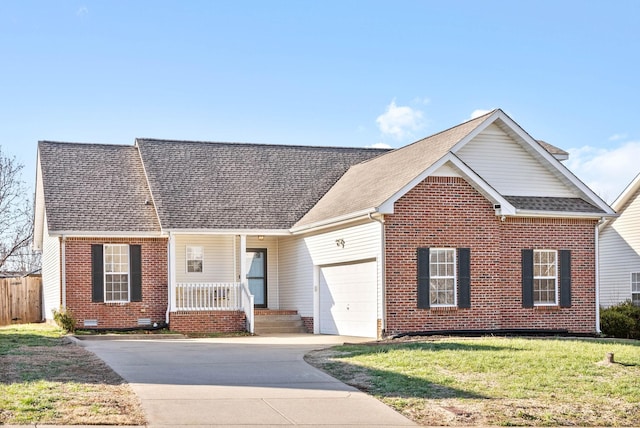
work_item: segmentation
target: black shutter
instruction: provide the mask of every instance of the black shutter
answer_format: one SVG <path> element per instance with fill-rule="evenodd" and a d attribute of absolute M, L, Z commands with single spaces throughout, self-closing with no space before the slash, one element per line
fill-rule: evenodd
<path fill-rule="evenodd" d="M 138 302 L 142 301 L 142 288 L 141 255 L 141 245 L 129 245 L 130 265 L 130 288 L 131 292 L 130 301 L 134 302 Z"/>
<path fill-rule="evenodd" d="M 526 308 L 531 308 L 534 306 L 533 279 L 533 249 L 523 249 L 522 252 L 522 305 Z"/>
<path fill-rule="evenodd" d="M 571 307 L 571 250 L 559 250 L 559 266 L 560 288 L 560 307 Z"/>
<path fill-rule="evenodd" d="M 458 248 L 458 308 L 470 308 L 471 306 L 470 274 L 470 248 Z"/>
<path fill-rule="evenodd" d="M 91 250 L 92 254 L 91 258 L 92 262 L 92 302 L 104 302 L 104 268 L 103 249 L 103 245 L 99 244 L 91 244 Z"/>
<path fill-rule="evenodd" d="M 428 309 L 430 306 L 430 277 L 429 270 L 430 266 L 429 253 L 429 248 L 417 248 L 417 308 Z"/>

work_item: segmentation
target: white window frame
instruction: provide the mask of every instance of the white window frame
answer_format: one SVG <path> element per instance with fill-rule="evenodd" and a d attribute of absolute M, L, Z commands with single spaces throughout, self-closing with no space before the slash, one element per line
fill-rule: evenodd
<path fill-rule="evenodd" d="M 429 303 L 431 308 L 444 307 L 457 307 L 457 248 L 431 248 L 429 251 Z M 431 298 L 431 294 L 433 290 L 433 280 L 441 280 L 441 279 L 453 281 L 453 303 L 448 303 L 444 304 L 440 303 L 434 303 Z M 453 253 L 453 259 L 452 264 L 453 270 L 453 275 L 439 275 L 432 262 L 433 255 L 442 251 Z M 444 265 L 448 264 L 446 260 L 441 263 L 438 259 L 435 264 L 438 265 L 440 264 Z"/>
<path fill-rule="evenodd" d="M 191 274 L 200 274 L 204 273 L 204 246 L 188 245 L 187 244 L 185 252 L 185 269 L 186 273 Z M 189 271 L 189 261 L 200 261 L 201 265 L 200 264 L 201 270 L 199 271 Z M 195 255 L 200 257 L 193 257 L 194 255 L 194 250 L 198 250 L 196 251 L 200 253 Z"/>
<path fill-rule="evenodd" d="M 129 244 L 103 244 L 103 275 L 104 299 L 105 303 L 126 303 L 130 302 L 131 295 L 130 272 L 130 266 L 131 264 L 129 248 Z M 107 289 L 108 283 L 106 278 L 110 275 L 126 275 L 127 279 L 127 294 L 126 299 L 108 299 L 109 293 Z M 107 266 L 108 249 L 115 248 L 115 247 L 124 248 L 127 259 L 126 265 L 127 269 L 126 271 L 108 271 Z M 114 293 L 112 289 L 111 294 Z M 123 263 L 119 263 L 120 266 Z"/>
<path fill-rule="evenodd" d="M 631 272 L 630 276 L 631 278 L 631 299 L 632 303 L 637 305 L 640 306 L 640 272 Z M 634 295 L 637 295 L 635 301 L 634 299 Z"/>
<path fill-rule="evenodd" d="M 559 280 L 558 275 L 559 273 L 558 250 L 542 249 L 534 249 L 533 260 L 533 272 L 534 306 L 558 306 L 559 298 Z M 554 295 L 555 299 L 554 302 L 541 302 L 536 300 L 536 280 L 554 280 Z M 536 275 L 536 266 L 542 263 L 536 263 L 536 254 L 548 253 L 554 255 L 554 275 Z"/>

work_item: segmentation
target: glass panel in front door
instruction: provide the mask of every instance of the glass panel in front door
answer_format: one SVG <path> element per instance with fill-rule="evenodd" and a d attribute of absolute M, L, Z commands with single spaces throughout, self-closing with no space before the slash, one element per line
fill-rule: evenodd
<path fill-rule="evenodd" d="M 254 249 L 248 249 L 246 253 L 247 271 L 247 280 L 250 291 L 254 297 L 254 305 L 257 307 L 267 307 L 266 292 L 266 250 L 264 249 L 252 250 Z"/>

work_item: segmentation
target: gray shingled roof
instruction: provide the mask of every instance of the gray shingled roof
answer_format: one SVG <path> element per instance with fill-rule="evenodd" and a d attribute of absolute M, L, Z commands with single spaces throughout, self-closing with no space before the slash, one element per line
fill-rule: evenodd
<path fill-rule="evenodd" d="M 145 205 L 145 200 L 150 199 L 150 195 L 137 149 L 131 146 L 67 143 L 40 141 L 38 145 L 48 226 L 51 231 L 67 231 L 144 232 L 159 231 L 159 225 L 152 205 Z"/>
<path fill-rule="evenodd" d="M 369 161 L 351 167 L 347 172 L 327 193 L 295 226 L 303 226 L 348 214 L 378 207 L 443 156 L 457 143 L 483 122 L 493 111 L 484 115 L 401 148 L 395 150 Z"/>
<path fill-rule="evenodd" d="M 503 197 L 517 209 L 527 210 L 542 211 L 577 213 L 606 213 L 602 209 L 580 198 L 554 197 L 510 196 Z"/>
<path fill-rule="evenodd" d="M 267 145 L 137 139 L 136 143 L 142 157 L 158 214 L 163 228 L 174 229 L 289 229 L 326 193 L 351 165 L 376 157 L 388 151 L 383 149 Z"/>

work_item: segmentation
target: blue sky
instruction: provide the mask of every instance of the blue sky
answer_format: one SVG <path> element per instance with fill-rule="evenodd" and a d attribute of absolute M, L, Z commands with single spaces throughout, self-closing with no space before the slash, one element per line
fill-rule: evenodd
<path fill-rule="evenodd" d="M 567 166 L 610 203 L 640 170 L 640 1 L 635 1 L 392 1 L 264 1 L 98 1 L 68 0 L 50 1 L 0 0 L 0 145 L 4 153 L 16 157 L 25 167 L 23 178 L 33 189 L 37 140 L 132 144 L 135 137 L 309 145 L 368 146 L 382 143 L 396 148 L 469 119 L 475 111 L 502 108 L 530 134 L 571 152 Z"/>

